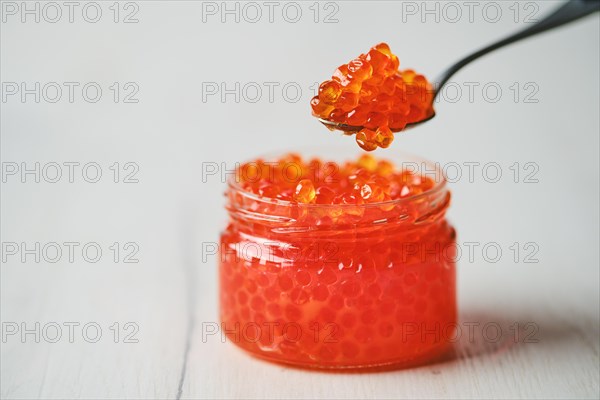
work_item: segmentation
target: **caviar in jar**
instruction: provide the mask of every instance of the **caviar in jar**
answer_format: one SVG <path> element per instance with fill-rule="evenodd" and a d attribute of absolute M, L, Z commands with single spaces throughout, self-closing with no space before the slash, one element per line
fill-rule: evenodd
<path fill-rule="evenodd" d="M 329 162 L 316 158 L 308 159 L 293 154 L 271 161 L 259 160 L 241 165 L 235 179 L 229 180 L 227 193 L 228 226 L 222 234 L 220 246 L 220 302 L 221 328 L 230 341 L 256 356 L 272 361 L 310 368 L 355 369 L 413 365 L 442 355 L 448 350 L 456 328 L 455 233 L 444 217 L 451 198 L 440 171 L 418 159 L 404 159 L 399 164 L 366 156 L 345 163 Z"/>

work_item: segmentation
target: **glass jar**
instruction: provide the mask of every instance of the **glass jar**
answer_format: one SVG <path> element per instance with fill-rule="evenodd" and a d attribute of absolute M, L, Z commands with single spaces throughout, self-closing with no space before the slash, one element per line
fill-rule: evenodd
<path fill-rule="evenodd" d="M 393 161 L 398 166 L 432 178 L 436 184 L 421 194 L 392 201 L 359 205 L 330 205 L 298 204 L 260 197 L 241 188 L 234 179 L 230 179 L 226 192 L 229 223 L 221 237 L 219 278 L 221 328 L 229 340 L 254 355 L 269 360 L 307 368 L 356 369 L 412 366 L 440 357 L 450 349 L 456 330 L 455 230 L 444 219 L 451 198 L 441 170 L 427 161 L 412 157 L 403 156 Z M 349 217 L 339 218 L 332 222 L 331 215 Z"/>

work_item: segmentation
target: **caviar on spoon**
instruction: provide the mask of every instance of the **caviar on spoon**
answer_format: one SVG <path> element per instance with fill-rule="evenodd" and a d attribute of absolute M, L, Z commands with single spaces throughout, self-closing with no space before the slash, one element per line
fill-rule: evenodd
<path fill-rule="evenodd" d="M 437 82 L 436 88 L 422 75 L 416 73 L 412 70 L 399 70 L 399 60 L 391 51 L 387 44 L 381 43 L 371 48 L 367 54 L 363 54 L 337 69 L 331 79 L 320 84 L 319 94 L 311 99 L 312 114 L 330 130 L 340 130 L 349 135 L 356 134 L 356 141 L 360 147 L 367 151 L 388 147 L 394 139 L 394 133 L 408 129 L 431 119 L 436 115 L 432 104 L 442 88 L 457 71 L 474 60 L 496 49 L 542 32 L 555 28 L 583 17 L 600 10 L 600 0 L 572 0 L 529 27 L 517 33 L 484 48 L 460 60 L 445 71 Z"/>

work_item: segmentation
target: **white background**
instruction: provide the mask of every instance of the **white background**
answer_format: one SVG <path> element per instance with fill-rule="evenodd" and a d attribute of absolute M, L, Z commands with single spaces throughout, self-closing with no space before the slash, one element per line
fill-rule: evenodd
<path fill-rule="evenodd" d="M 1 156 L 4 170 L 10 165 L 75 162 L 100 164 L 103 175 L 98 183 L 86 183 L 78 168 L 72 184 L 65 174 L 58 183 L 36 182 L 33 175 L 10 175 L 2 184 L 2 243 L 97 242 L 104 252 L 97 264 L 84 261 L 79 247 L 72 264 L 65 253 L 57 263 L 5 254 L 1 270 L 1 317 L 4 335 L 10 327 L 63 326 L 62 337 L 56 344 L 32 334 L 6 336 L 1 345 L 1 398 L 255 398 L 580 397 L 599 398 L 599 19 L 596 15 L 500 50 L 473 63 L 454 77 L 462 95 L 449 91 L 436 107 L 438 115 L 432 122 L 397 138 L 392 146 L 449 165 L 461 164 L 463 177 L 449 185 L 454 195 L 449 217 L 459 233 L 459 242 L 498 243 L 504 252 L 497 263 L 486 261 L 478 247 L 473 260 L 460 259 L 458 277 L 461 322 L 496 323 L 504 329 L 502 339 L 489 341 L 478 331 L 472 341 L 463 334 L 452 361 L 395 372 L 353 375 L 307 372 L 257 361 L 215 336 L 202 337 L 203 328 L 217 321 L 216 256 L 202 257 L 202 243 L 215 242 L 226 221 L 221 177 L 202 178 L 203 165 L 225 162 L 227 167 L 263 153 L 291 150 L 311 144 L 354 150 L 353 140 L 328 132 L 308 114 L 312 83 L 326 79 L 333 69 L 382 40 L 388 42 L 405 67 L 412 67 L 432 78 L 459 57 L 527 25 L 527 14 L 538 18 L 561 2 L 477 3 L 470 21 L 468 5 L 457 1 L 461 17 L 442 3 L 426 3 L 439 14 L 424 14 L 422 2 L 344 1 L 316 5 L 320 12 L 316 23 L 313 2 L 298 2 L 302 15 L 296 24 L 294 10 L 278 2 L 270 23 L 267 6 L 258 2 L 263 18 L 252 24 L 256 12 L 238 3 L 240 21 L 233 15 L 204 15 L 201 1 L 138 1 L 128 8 L 121 2 L 119 22 L 114 23 L 113 2 L 98 2 L 103 13 L 98 23 L 89 23 L 82 17 L 83 1 L 68 21 L 68 8 L 59 2 L 63 14 L 60 22 L 48 23 L 56 11 L 48 9 L 37 24 L 33 15 L 2 13 L 1 42 L 1 82 L 35 84 L 79 82 L 71 104 L 65 85 L 62 99 L 50 104 L 51 91 L 36 103 L 33 95 L 9 95 L 1 102 Z M 262 98 L 253 104 L 254 92 L 242 93 L 238 103 L 232 95 L 203 97 L 203 86 L 224 82 L 229 88 L 254 82 L 263 87 Z M 136 242 L 138 263 L 114 262 L 109 245 Z M 113 183 L 112 164 L 137 163 L 137 183 Z M 509 245 L 536 243 L 538 263 L 525 263 L 523 249 L 515 263 Z M 515 340 L 508 328 L 514 324 L 538 327 L 533 341 Z M 96 104 L 81 97 L 82 85 L 96 81 L 104 91 Z M 103 329 L 97 344 L 85 341 L 80 328 L 91 321 Z M 489 183 L 480 166 L 497 162 L 503 174 L 497 183 Z M 138 85 L 137 103 L 123 103 L 126 82 Z M 123 343 L 126 322 L 136 323 L 138 343 Z M 537 165 L 536 183 L 524 183 L 524 165 L 529 162 Z M 291 88 L 286 99 L 281 90 L 289 82 L 303 89 L 296 102 Z M 481 92 L 486 83 L 502 88 L 502 95 L 494 103 L 495 91 Z M 465 162 L 480 162 L 470 183 Z M 65 322 L 79 323 L 71 344 Z M 271 103 L 264 81 L 278 83 Z M 116 103 L 109 85 L 119 82 L 121 98 Z M 121 22 L 135 7 L 137 23 Z M 513 164 L 518 161 L 521 173 L 515 184 Z M 117 344 L 110 325 L 120 323 Z M 322 22 L 334 10 L 333 23 Z M 469 100 L 469 84 L 478 84 Z M 496 4 L 503 14 L 496 20 Z"/>

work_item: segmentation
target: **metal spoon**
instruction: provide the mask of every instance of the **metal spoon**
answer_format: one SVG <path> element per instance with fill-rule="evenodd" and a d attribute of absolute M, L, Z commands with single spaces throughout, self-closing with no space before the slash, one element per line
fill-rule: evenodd
<path fill-rule="evenodd" d="M 600 10 L 600 0 L 571 0 L 552 13 L 529 27 L 515 34 L 486 47 L 462 59 L 443 72 L 437 81 L 437 85 L 434 91 L 433 102 L 440 92 L 442 88 L 454 74 L 466 65 L 478 58 L 488 53 L 504 46 L 537 34 L 563 25 L 593 13 Z M 335 129 L 350 133 L 357 132 L 364 128 L 363 127 L 343 124 L 320 118 L 318 120 L 330 129 Z M 432 119 L 435 115 L 435 111 L 431 116 L 421 121 L 406 125 L 403 131 L 414 127 Z M 401 129 L 391 130 L 396 132 Z"/>

